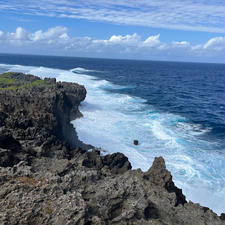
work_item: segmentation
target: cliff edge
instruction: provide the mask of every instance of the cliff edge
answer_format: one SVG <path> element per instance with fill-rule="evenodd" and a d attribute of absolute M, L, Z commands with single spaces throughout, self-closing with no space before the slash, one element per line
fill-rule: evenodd
<path fill-rule="evenodd" d="M 225 215 L 218 216 L 208 208 L 186 201 L 181 189 L 176 187 L 162 157 L 155 158 L 152 166 L 146 173 L 139 170 L 131 170 L 131 165 L 126 156 L 121 153 L 117 153 L 110 155 L 102 156 L 100 151 L 79 141 L 74 128 L 70 123 L 71 120 L 81 116 L 78 108 L 80 103 L 85 99 L 86 91 L 84 87 L 74 83 L 57 82 L 53 79 L 42 80 L 32 75 L 26 75 L 19 73 L 8 73 L 0 75 L 0 216 L 0 224 L 9 225 L 46 225 L 108 225 L 112 224 L 159 225 L 225 225 Z"/>

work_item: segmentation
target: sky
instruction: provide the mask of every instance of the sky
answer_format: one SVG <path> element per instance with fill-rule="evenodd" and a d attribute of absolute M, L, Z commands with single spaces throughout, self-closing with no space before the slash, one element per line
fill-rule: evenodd
<path fill-rule="evenodd" d="M 203 62 L 225 63 L 225 0 L 112 0 L 19 0 L 0 0 L 0 53 L 9 53 L 32 54 L 88 57 L 155 60 Z"/>

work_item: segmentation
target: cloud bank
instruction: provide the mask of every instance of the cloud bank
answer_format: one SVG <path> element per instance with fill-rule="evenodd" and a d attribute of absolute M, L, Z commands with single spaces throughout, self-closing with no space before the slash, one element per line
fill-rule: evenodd
<path fill-rule="evenodd" d="M 94 39 L 90 37 L 69 37 L 67 28 L 58 26 L 45 31 L 39 30 L 34 32 L 30 32 L 20 27 L 17 28 L 15 32 L 5 32 L 0 30 L 0 52 L 9 53 L 18 53 L 35 54 L 54 55 L 77 56 L 93 57 L 116 58 L 142 59 L 161 60 L 171 60 L 215 62 L 225 63 L 225 37 L 221 36 L 215 37 L 202 44 L 195 45 L 184 40 L 180 41 L 176 40 L 168 43 L 160 41 L 160 34 L 148 36 L 144 41 L 139 34 L 114 35 L 105 40 L 99 39 Z"/>
<path fill-rule="evenodd" d="M 224 0 L 174 0 L 170 1 L 166 0 L 104 0 L 75 0 L 41 0 L 37 1 L 33 0 L 4 0 L 0 5 L 0 11 L 5 12 L 5 11 L 17 13 L 20 15 L 23 14 L 41 16 L 57 17 L 61 18 L 82 19 L 92 21 L 111 22 L 109 23 L 141 26 L 172 29 L 181 30 L 204 31 L 208 32 L 225 33 L 225 5 Z"/>

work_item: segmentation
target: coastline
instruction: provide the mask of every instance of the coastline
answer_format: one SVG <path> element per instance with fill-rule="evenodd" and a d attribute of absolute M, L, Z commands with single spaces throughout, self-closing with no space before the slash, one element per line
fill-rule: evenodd
<path fill-rule="evenodd" d="M 69 121 L 81 116 L 78 108 L 80 103 L 86 96 L 86 89 L 78 84 L 70 83 L 58 83 L 53 79 L 45 79 L 46 84 L 15 90 L 1 90 L 1 119 L 1 127 L 6 127 L 1 130 L 1 184 L 0 203 L 2 223 L 17 224 L 71 224 L 157 224 L 175 224 L 194 225 L 198 224 L 219 225 L 224 224 L 224 214 L 219 217 L 209 209 L 193 203 L 187 203 L 181 190 L 174 185 L 170 172 L 166 169 L 164 160 L 160 157 L 155 159 L 152 167 L 145 173 L 140 170 L 131 170 L 131 166 L 127 158 L 122 153 L 116 153 L 111 155 L 101 156 L 99 151 L 95 149 L 90 152 L 83 150 L 86 145 L 79 142 L 75 131 Z M 32 76 L 16 74 L 17 77 L 30 78 L 26 83 L 34 82 L 41 79 Z M 18 215 L 12 218 L 11 214 Z M 76 137 L 77 142 L 72 141 Z"/>

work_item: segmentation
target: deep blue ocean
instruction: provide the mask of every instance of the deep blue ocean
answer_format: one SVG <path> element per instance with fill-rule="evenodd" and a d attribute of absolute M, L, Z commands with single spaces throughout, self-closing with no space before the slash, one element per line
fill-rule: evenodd
<path fill-rule="evenodd" d="M 211 64 L 146 61 L 99 59 L 64 57 L 11 55 L 0 54 L 0 72 L 17 71 L 37 75 L 41 77 L 55 77 L 59 81 L 76 82 L 85 85 L 88 92 L 86 99 L 80 107 L 84 117 L 72 122 L 76 128 L 79 138 L 84 142 L 106 150 L 111 153 L 119 151 L 127 155 L 134 169 L 139 168 L 146 170 L 150 167 L 155 156 L 164 156 L 167 166 L 173 175 L 176 185 L 182 188 L 188 200 L 199 202 L 203 205 L 211 208 L 218 213 L 225 212 L 225 64 Z M 133 145 L 134 138 L 140 141 L 138 146 Z"/>

